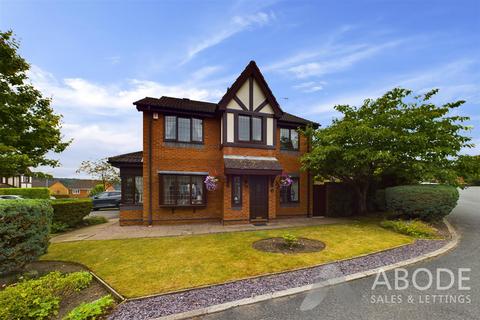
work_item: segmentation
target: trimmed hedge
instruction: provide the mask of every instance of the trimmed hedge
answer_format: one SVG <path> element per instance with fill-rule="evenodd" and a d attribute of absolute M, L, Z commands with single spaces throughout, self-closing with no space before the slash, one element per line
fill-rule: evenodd
<path fill-rule="evenodd" d="M 50 192 L 48 188 L 42 187 L 37 187 L 33 188 L 0 188 L 0 195 L 18 195 L 24 197 L 22 198 L 31 199 L 49 199 L 50 197 Z"/>
<path fill-rule="evenodd" d="M 0 274 L 22 269 L 27 263 L 39 259 L 37 258 L 46 252 L 49 244 L 50 225 L 53 211 L 48 201 L 44 200 L 0 200 Z"/>
<path fill-rule="evenodd" d="M 458 189 L 452 186 L 440 185 L 411 185 L 407 186 L 400 186 L 388 188 L 385 191 L 386 208 L 395 215 L 412 219 L 420 219 L 426 221 L 438 221 L 450 213 L 456 205 L 459 197 Z"/>
<path fill-rule="evenodd" d="M 53 223 L 62 223 L 67 225 L 70 227 L 74 227 L 78 225 L 83 219 L 86 216 L 91 212 L 92 208 L 92 199 L 58 199 L 56 200 L 51 200 L 51 204 L 53 208 Z"/>

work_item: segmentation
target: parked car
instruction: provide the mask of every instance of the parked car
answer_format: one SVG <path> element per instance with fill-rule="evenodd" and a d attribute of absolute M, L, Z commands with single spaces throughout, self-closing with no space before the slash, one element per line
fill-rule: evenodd
<path fill-rule="evenodd" d="M 0 200 L 19 200 L 24 199 L 24 198 L 18 195 L 0 195 Z"/>
<path fill-rule="evenodd" d="M 93 211 L 98 210 L 102 208 L 120 208 L 121 192 L 117 191 L 106 191 L 108 192 L 103 192 L 99 194 L 92 197 L 93 207 Z"/>

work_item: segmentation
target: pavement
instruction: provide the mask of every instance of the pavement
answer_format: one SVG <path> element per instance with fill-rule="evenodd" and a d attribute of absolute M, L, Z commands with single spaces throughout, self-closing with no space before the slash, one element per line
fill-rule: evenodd
<path fill-rule="evenodd" d="M 308 292 L 239 307 L 197 318 L 206 320 L 223 319 L 351 319 L 373 320 L 382 319 L 416 319 L 455 320 L 480 319 L 480 187 L 472 187 L 462 191 L 458 205 L 448 218 L 462 237 L 457 248 L 447 254 L 404 268 L 408 273 L 406 279 L 409 283 L 404 290 L 395 290 L 395 271 L 386 272 L 387 280 L 392 287 L 390 290 L 385 284 L 386 280 L 382 278 L 384 285 L 377 285 L 381 282 L 375 282 L 378 275 Z M 441 267 L 451 270 L 454 275 L 453 287 L 446 290 L 439 290 L 437 286 L 438 278 L 441 285 L 449 285 L 449 277 L 445 277 L 445 270 L 440 278 L 436 274 Z M 459 272 L 461 268 L 467 268 L 463 275 L 468 278 L 462 281 L 463 288 L 460 287 Z M 430 280 L 428 270 L 433 274 L 432 285 L 428 285 Z M 405 283 L 399 280 L 400 285 Z"/>
<path fill-rule="evenodd" d="M 299 218 L 279 219 L 262 226 L 256 226 L 252 224 L 224 225 L 219 222 L 196 224 L 168 225 L 142 226 L 120 226 L 117 218 L 111 218 L 107 223 L 79 229 L 56 236 L 51 239 L 52 243 L 88 240 L 103 240 L 120 239 L 143 238 L 190 235 L 216 233 L 240 231 L 253 231 L 293 227 L 297 227 L 340 223 L 349 221 L 345 219 L 333 218 Z M 107 211 L 95 211 L 89 215 L 105 215 Z"/>
<path fill-rule="evenodd" d="M 99 216 L 104 217 L 108 219 L 118 219 L 119 217 L 119 210 L 117 209 L 102 209 L 97 211 L 93 211 L 88 215 L 91 216 Z"/>

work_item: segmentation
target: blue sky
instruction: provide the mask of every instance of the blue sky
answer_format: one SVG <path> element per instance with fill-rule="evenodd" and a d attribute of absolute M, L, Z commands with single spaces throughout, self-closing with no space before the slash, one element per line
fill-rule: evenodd
<path fill-rule="evenodd" d="M 0 1 L 0 30 L 13 29 L 21 43 L 20 53 L 32 66 L 29 78 L 47 96 L 52 97 L 55 110 L 64 115 L 64 136 L 75 140 L 66 152 L 53 156 L 61 160 L 63 167 L 44 170 L 58 176 L 76 177 L 75 171 L 81 161 L 141 150 L 141 119 L 132 102 L 147 96 L 159 97 L 165 95 L 217 102 L 226 90 L 251 59 L 256 61 L 284 110 L 327 125 L 336 115 L 332 107 L 337 104 L 360 104 L 364 98 L 374 98 L 397 85 L 423 92 L 435 87 L 441 90 L 435 102 L 463 99 L 468 102 L 456 112 L 472 117 L 469 123 L 474 127 L 470 134 L 477 146 L 466 153 L 480 153 L 480 1 L 353 1 L 51 1 Z"/>

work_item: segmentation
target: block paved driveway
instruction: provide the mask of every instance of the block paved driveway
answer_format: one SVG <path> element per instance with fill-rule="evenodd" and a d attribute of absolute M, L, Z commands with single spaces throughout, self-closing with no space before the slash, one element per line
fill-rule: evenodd
<path fill-rule="evenodd" d="M 422 319 L 443 320 L 457 320 L 480 319 L 480 187 L 472 187 L 462 191 L 459 203 L 448 219 L 462 236 L 458 247 L 445 255 L 406 268 L 409 273 L 408 280 L 412 281 L 412 273 L 418 268 L 426 268 L 435 273 L 438 268 L 449 268 L 457 275 L 458 268 L 470 268 L 472 272 L 466 273 L 471 279 L 465 283 L 471 290 L 458 290 L 458 281 L 456 280 L 453 288 L 445 291 L 429 289 L 422 291 L 416 289 L 411 285 L 405 290 L 390 291 L 384 286 L 371 290 L 375 280 L 374 276 L 331 287 L 327 289 L 314 291 L 235 308 L 200 318 L 205 320 L 224 319 L 262 319 L 266 320 L 281 319 L 363 319 L 367 320 L 386 319 L 418 320 Z M 420 272 L 417 277 L 417 283 L 421 286 L 428 284 L 428 278 L 426 272 Z M 390 284 L 394 284 L 394 271 L 387 273 Z M 449 281 L 444 278 L 440 284 L 447 285 Z M 406 300 L 411 295 L 414 299 L 411 304 Z M 470 297 L 470 303 L 467 303 L 466 295 Z M 447 297 L 439 297 L 439 295 L 447 296 L 450 301 L 446 302 Z M 432 295 L 437 295 L 434 304 Z M 397 299 L 400 294 L 402 300 Z M 436 275 L 433 279 L 435 285 Z"/>

